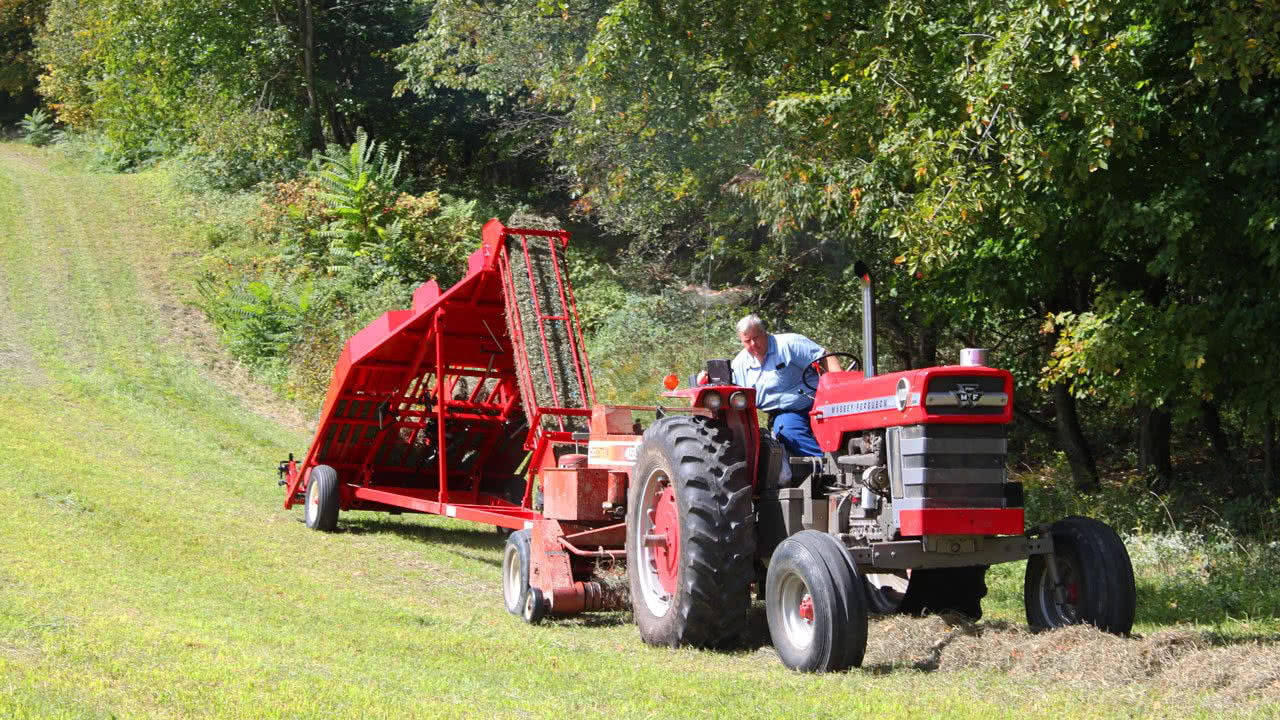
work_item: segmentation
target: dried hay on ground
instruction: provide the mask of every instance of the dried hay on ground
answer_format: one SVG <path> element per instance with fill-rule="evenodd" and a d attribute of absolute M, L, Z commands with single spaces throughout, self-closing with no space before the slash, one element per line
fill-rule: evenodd
<path fill-rule="evenodd" d="M 1178 629 L 1162 630 L 1147 636 L 1121 638 L 1085 625 L 1033 634 L 1024 626 L 1001 621 L 972 622 L 960 616 L 946 615 L 921 618 L 894 616 L 872 619 L 864 669 L 877 674 L 908 670 L 951 672 L 971 670 L 998 673 L 1060 688 L 1154 692 L 1201 698 L 1206 707 L 1241 710 L 1280 703 L 1280 638 L 1227 639 L 1207 632 Z"/>

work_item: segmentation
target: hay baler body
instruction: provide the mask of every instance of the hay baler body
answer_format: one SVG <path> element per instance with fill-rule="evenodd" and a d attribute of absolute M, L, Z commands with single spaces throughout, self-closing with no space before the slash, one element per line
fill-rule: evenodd
<path fill-rule="evenodd" d="M 568 232 L 507 228 L 494 219 L 484 227 L 481 247 L 469 256 L 466 276 L 443 293 L 433 279 L 416 290 L 411 309 L 389 311 L 349 339 L 336 364 L 314 440 L 303 460 L 280 463 L 286 509 L 309 500 L 308 487 L 315 468 L 326 467 L 335 472 L 337 509 L 436 514 L 530 533 L 533 547 L 530 579 L 558 614 L 615 606 L 619 601 L 588 580 L 598 560 L 622 557 L 623 525 L 608 509 L 623 504 L 628 471 L 639 441 L 629 407 L 595 407 L 590 368 L 584 349 L 574 296 L 562 263 Z"/>

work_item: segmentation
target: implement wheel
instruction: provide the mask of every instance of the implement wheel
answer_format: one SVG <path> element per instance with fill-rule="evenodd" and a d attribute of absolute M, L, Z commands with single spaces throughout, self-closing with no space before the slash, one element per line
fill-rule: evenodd
<path fill-rule="evenodd" d="M 1027 563 L 1024 590 L 1027 620 L 1031 628 L 1036 631 L 1083 623 L 1091 624 L 1104 631 L 1120 635 L 1128 634 L 1133 626 L 1136 607 L 1136 589 L 1131 562 L 1123 542 L 1112 528 L 1101 522 L 1087 517 L 1069 517 L 1052 524 L 1051 531 L 1054 547 L 1054 557 L 1062 593 L 1056 592 L 1045 554 L 1032 556 Z"/>
<path fill-rule="evenodd" d="M 547 610 L 544 596 L 540 589 L 535 587 L 529 587 L 525 595 L 525 599 L 522 611 L 522 616 L 525 621 L 530 624 L 537 624 L 541 622 L 546 615 Z"/>
<path fill-rule="evenodd" d="M 667 646 L 725 646 L 735 641 L 745 629 L 750 601 L 749 586 L 753 579 L 756 538 L 750 485 L 743 451 L 725 425 L 699 416 L 667 416 L 656 421 L 645 431 L 629 490 L 626 545 L 633 616 L 645 643 Z"/>
<path fill-rule="evenodd" d="M 502 571 L 503 575 L 503 593 L 505 606 L 512 615 L 523 615 L 529 588 L 529 572 L 531 552 L 530 530 L 524 529 L 512 533 L 508 536 L 504 550 Z"/>
<path fill-rule="evenodd" d="M 336 529 L 340 500 L 337 473 L 332 467 L 325 465 L 316 465 L 310 472 L 305 495 L 304 517 L 307 527 L 316 530 L 330 532 Z"/>
<path fill-rule="evenodd" d="M 841 671 L 853 666 L 860 666 L 865 652 L 868 622 L 866 596 L 842 545 L 832 536 L 807 529 L 788 538 L 773 553 L 767 573 L 765 607 L 771 638 L 781 660 L 790 669 L 807 672 Z"/>

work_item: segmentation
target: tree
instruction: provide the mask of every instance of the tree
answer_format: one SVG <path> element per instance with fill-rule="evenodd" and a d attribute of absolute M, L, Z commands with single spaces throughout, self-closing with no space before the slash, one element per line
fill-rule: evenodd
<path fill-rule="evenodd" d="M 34 56 L 34 32 L 45 19 L 49 0 L 0 0 L 0 91 L 16 101 L 15 109 L 18 116 L 33 106 L 31 102 L 39 67 Z"/>

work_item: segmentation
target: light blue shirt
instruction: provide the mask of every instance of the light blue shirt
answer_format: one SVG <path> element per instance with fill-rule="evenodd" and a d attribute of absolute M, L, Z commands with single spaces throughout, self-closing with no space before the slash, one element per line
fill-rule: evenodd
<path fill-rule="evenodd" d="M 824 354 L 823 349 L 808 338 L 794 333 L 769 334 L 768 348 L 762 362 L 757 363 L 744 347 L 731 362 L 734 384 L 752 388 L 756 389 L 756 404 L 758 408 L 767 412 L 778 411 L 808 411 L 812 405 L 812 399 L 802 393 L 808 389 L 802 383 L 803 369 Z"/>

